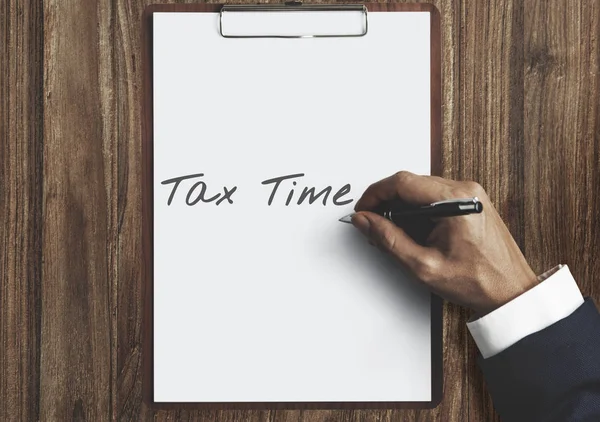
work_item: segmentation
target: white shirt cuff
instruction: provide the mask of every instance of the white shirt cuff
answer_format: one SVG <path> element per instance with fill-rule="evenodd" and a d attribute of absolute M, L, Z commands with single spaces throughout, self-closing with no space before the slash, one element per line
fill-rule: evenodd
<path fill-rule="evenodd" d="M 538 277 L 542 282 L 514 299 L 488 314 L 472 322 L 467 322 L 467 326 L 483 357 L 488 358 L 501 352 L 525 337 L 536 332 L 540 331 L 566 317 L 582 305 L 584 301 L 580 291 L 567 265 L 560 265 Z"/>

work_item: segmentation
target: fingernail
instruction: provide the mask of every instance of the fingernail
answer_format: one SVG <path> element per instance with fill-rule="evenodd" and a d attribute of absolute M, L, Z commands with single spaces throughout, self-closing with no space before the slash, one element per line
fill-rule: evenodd
<path fill-rule="evenodd" d="M 369 237 L 370 223 L 368 219 L 363 215 L 359 213 L 360 214 L 355 214 L 352 218 L 352 224 L 357 228 L 358 228 L 361 233 L 367 237 Z"/>

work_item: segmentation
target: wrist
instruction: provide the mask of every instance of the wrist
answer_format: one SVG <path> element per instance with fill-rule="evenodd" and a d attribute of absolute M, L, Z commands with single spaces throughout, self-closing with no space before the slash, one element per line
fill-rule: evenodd
<path fill-rule="evenodd" d="M 473 317 L 480 318 L 494 311 L 517 298 L 538 285 L 540 280 L 527 264 L 527 267 L 520 271 L 520 275 L 514 274 L 508 279 L 506 277 L 507 273 L 495 283 L 499 288 L 499 290 L 489 305 L 476 311 Z"/>
<path fill-rule="evenodd" d="M 526 336 L 541 330 L 568 316 L 583 303 L 583 298 L 575 281 L 566 265 L 561 265 L 537 277 L 538 284 L 521 295 L 485 316 L 478 318 L 472 318 L 467 322 L 467 326 L 473 337 L 483 357 L 487 358 L 501 352 Z"/>

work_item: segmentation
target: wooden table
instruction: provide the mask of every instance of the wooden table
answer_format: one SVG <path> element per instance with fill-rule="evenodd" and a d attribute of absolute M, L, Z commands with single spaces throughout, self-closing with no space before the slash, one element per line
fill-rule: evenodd
<path fill-rule="evenodd" d="M 46 421 L 165 420 L 314 422 L 363 421 L 485 421 L 497 419 L 476 362 L 476 348 L 465 327 L 469 312 L 447 304 L 444 321 L 444 401 L 433 411 L 284 411 L 154 412 L 141 404 L 141 217 L 140 28 L 142 10 L 150 0 L 117 1 L 5 0 L 0 7 L 0 308 L 0 420 Z M 535 271 L 540 273 L 559 263 L 568 263 L 584 294 L 600 300 L 599 218 L 600 208 L 600 1 L 509 1 L 434 1 L 441 13 L 443 45 L 443 159 L 445 177 L 477 180 L 485 187 Z"/>

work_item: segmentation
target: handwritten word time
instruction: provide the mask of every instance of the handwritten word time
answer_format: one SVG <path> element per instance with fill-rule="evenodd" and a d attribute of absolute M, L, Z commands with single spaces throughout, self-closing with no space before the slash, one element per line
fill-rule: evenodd
<path fill-rule="evenodd" d="M 327 205 L 329 198 L 333 191 L 332 186 L 328 186 L 318 192 L 315 187 L 304 187 L 298 194 L 295 189 L 299 180 L 292 180 L 304 177 L 305 173 L 298 173 L 265 180 L 260 183 L 271 189 L 267 204 L 271 206 L 275 201 L 281 201 L 285 198 L 285 205 L 288 206 L 293 203 L 300 205 L 305 202 L 312 204 L 321 199 L 323 206 Z M 200 179 L 205 174 L 199 173 L 169 179 L 162 181 L 161 185 L 172 185 L 171 191 L 166 204 L 171 205 L 182 182 L 186 181 L 193 182 L 187 189 L 187 193 L 185 197 L 185 203 L 189 206 L 193 206 L 199 203 L 213 203 L 217 206 L 223 203 L 234 204 L 234 193 L 238 190 L 237 186 L 230 187 L 224 186 L 221 192 L 210 191 L 206 183 Z M 338 207 L 351 203 L 354 199 L 343 199 L 351 190 L 351 184 L 346 184 L 333 194 L 331 202 Z"/>

